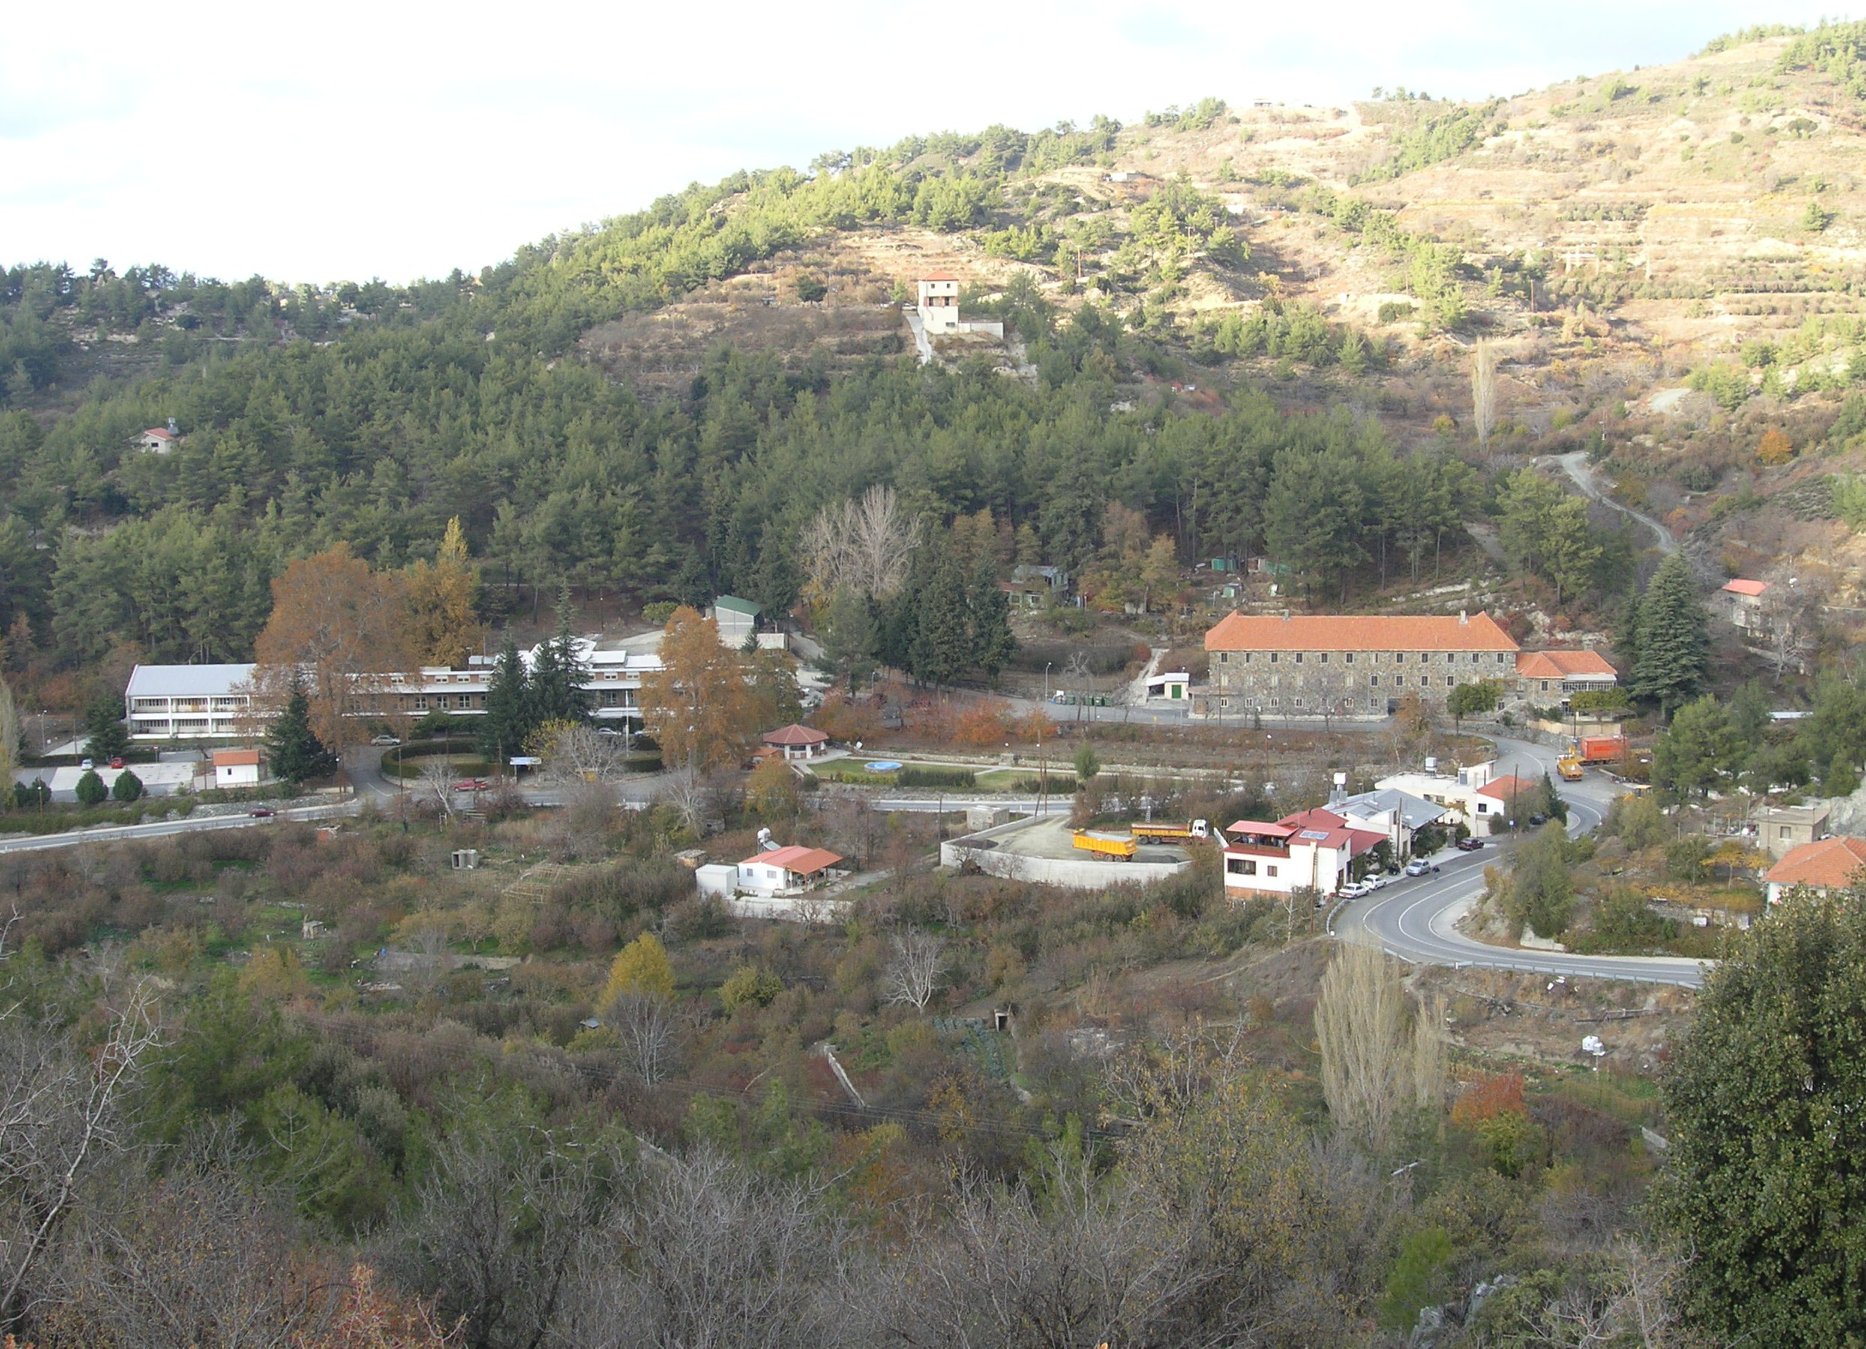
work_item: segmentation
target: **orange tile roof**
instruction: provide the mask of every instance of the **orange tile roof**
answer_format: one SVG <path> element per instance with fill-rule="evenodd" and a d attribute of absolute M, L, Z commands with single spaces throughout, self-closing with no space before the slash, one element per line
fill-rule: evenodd
<path fill-rule="evenodd" d="M 1519 645 L 1486 613 L 1480 612 L 1467 618 L 1424 615 L 1378 616 L 1290 615 L 1247 615 L 1234 611 L 1208 631 L 1204 640 L 1207 651 L 1483 651 L 1515 653 Z"/>
<path fill-rule="evenodd" d="M 1805 885 L 1815 888 L 1841 888 L 1847 886 L 1866 865 L 1866 840 L 1847 836 L 1838 836 L 1801 845 L 1785 854 L 1764 876 L 1764 881 L 1785 886 Z"/>
<path fill-rule="evenodd" d="M 825 732 L 794 723 L 762 735 L 763 744 L 774 746 L 807 746 L 826 743 L 829 737 Z"/>
<path fill-rule="evenodd" d="M 1539 781 L 1529 779 L 1514 775 L 1504 775 L 1493 780 L 1478 789 L 1478 793 L 1494 799 L 1506 801 L 1540 786 Z"/>
<path fill-rule="evenodd" d="M 942 272 L 932 272 L 919 279 L 930 282 L 954 282 L 959 279 L 950 273 Z"/>
<path fill-rule="evenodd" d="M 1726 583 L 1721 589 L 1726 592 L 1749 597 L 1758 597 L 1768 589 L 1770 582 L 1738 578 Z"/>
<path fill-rule="evenodd" d="M 1516 672 L 1523 677 L 1548 678 L 1598 677 L 1617 679 L 1618 673 L 1615 667 L 1596 652 L 1584 650 L 1548 650 L 1519 653 L 1516 663 Z"/>
<path fill-rule="evenodd" d="M 212 754 L 213 762 L 216 767 L 237 766 L 257 766 L 262 758 L 258 749 L 215 749 Z"/>
<path fill-rule="evenodd" d="M 825 850 L 792 845 L 761 853 L 746 860 L 746 864 L 764 864 L 778 867 L 791 872 L 808 875 L 831 867 L 844 860 L 841 856 Z"/>

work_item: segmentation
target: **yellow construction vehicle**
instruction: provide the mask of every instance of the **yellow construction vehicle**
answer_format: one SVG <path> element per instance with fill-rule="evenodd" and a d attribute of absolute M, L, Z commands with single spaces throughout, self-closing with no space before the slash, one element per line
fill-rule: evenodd
<path fill-rule="evenodd" d="M 1557 769 L 1561 778 L 1568 781 L 1577 781 L 1582 779 L 1584 775 L 1583 765 L 1580 759 L 1574 755 L 1570 754 L 1559 759 L 1557 763 Z"/>
<path fill-rule="evenodd" d="M 1130 826 L 1130 833 L 1134 839 L 1145 842 L 1182 843 L 1209 838 L 1209 826 L 1206 820 L 1198 819 L 1183 823 L 1135 823 Z"/>
<path fill-rule="evenodd" d="M 1090 853 L 1102 860 L 1132 861 L 1136 854 L 1138 845 L 1133 837 L 1112 837 L 1083 830 L 1073 830 L 1072 835 L 1074 848 Z"/>

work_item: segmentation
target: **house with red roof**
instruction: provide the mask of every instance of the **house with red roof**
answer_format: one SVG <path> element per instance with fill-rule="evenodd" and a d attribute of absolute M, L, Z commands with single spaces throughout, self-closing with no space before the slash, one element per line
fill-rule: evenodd
<path fill-rule="evenodd" d="M 172 451 L 180 443 L 180 436 L 176 431 L 168 427 L 148 428 L 133 439 L 133 447 L 142 452 L 163 455 Z"/>
<path fill-rule="evenodd" d="M 1356 828 L 1344 817 L 1326 809 L 1318 808 L 1293 814 L 1275 822 L 1239 820 L 1223 828 L 1224 885 L 1227 895 L 1238 899 L 1279 897 L 1307 888 L 1319 897 L 1332 895 L 1354 878 L 1354 863 L 1388 839 L 1384 832 Z"/>
<path fill-rule="evenodd" d="M 1847 836 L 1836 836 L 1815 841 L 1792 849 L 1764 874 L 1768 903 L 1779 903 L 1787 892 L 1800 888 L 1820 893 L 1846 889 L 1866 879 L 1866 839 Z"/>
<path fill-rule="evenodd" d="M 1744 578 L 1734 578 L 1726 583 L 1719 591 L 1725 602 L 1725 613 L 1732 625 L 1745 633 L 1760 633 L 1765 626 L 1764 597 L 1771 588 L 1770 582 Z"/>
<path fill-rule="evenodd" d="M 1554 649 L 1518 653 L 1515 663 L 1518 691 L 1539 700 L 1543 696 L 1603 691 L 1618 687 L 1618 670 L 1597 651 Z"/>
<path fill-rule="evenodd" d="M 827 850 L 793 845 L 785 847 L 772 848 L 737 863 L 736 889 L 741 893 L 767 898 L 798 894 L 823 884 L 841 865 L 845 858 Z"/>

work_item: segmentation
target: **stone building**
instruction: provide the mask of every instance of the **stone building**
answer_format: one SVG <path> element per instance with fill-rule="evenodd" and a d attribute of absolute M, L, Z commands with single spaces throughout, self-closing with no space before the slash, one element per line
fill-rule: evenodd
<path fill-rule="evenodd" d="M 1209 715 L 1332 716 L 1385 717 L 1409 694 L 1418 694 L 1430 708 L 1442 709 L 1452 687 L 1482 680 L 1498 681 L 1506 694 L 1516 693 L 1518 644 L 1486 613 L 1433 616 L 1248 615 L 1234 612 L 1207 631 L 1210 679 L 1204 710 Z"/>

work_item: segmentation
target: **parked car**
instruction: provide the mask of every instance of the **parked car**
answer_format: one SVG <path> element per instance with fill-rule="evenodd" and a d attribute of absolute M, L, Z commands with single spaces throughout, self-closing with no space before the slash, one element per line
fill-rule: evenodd
<path fill-rule="evenodd" d="M 1481 850 L 1485 846 L 1485 842 L 1481 839 L 1474 836 L 1459 840 L 1455 845 L 1458 850 L 1468 852 Z"/>
<path fill-rule="evenodd" d="M 374 737 L 371 741 L 372 746 L 385 747 L 393 747 L 401 745 L 401 740 L 394 735 L 382 734 Z"/>
<path fill-rule="evenodd" d="M 1373 887 L 1363 882 L 1351 882 L 1337 889 L 1337 896 L 1343 899 L 1356 898 L 1371 892 Z"/>
<path fill-rule="evenodd" d="M 470 791 L 475 792 L 489 790 L 489 784 L 486 780 L 477 778 L 459 780 L 453 784 L 452 790 L 456 792 Z"/>
<path fill-rule="evenodd" d="M 1531 814 L 1528 818 L 1528 824 L 1532 827 L 1540 827 L 1548 822 L 1549 817 L 1543 814 Z"/>
<path fill-rule="evenodd" d="M 1427 861 L 1423 859 L 1414 859 L 1407 864 L 1404 870 L 1406 875 L 1410 877 L 1423 876 L 1436 869 Z"/>
<path fill-rule="evenodd" d="M 124 769 L 126 765 L 125 760 L 120 756 L 110 758 L 109 764 L 110 768 L 118 770 Z"/>
<path fill-rule="evenodd" d="M 89 758 L 83 758 L 80 763 L 81 770 L 93 770 L 95 765 L 93 759 Z"/>
<path fill-rule="evenodd" d="M 276 813 L 273 808 L 265 806 L 256 806 L 249 811 L 250 817 L 258 819 L 269 819 L 274 817 Z"/>

